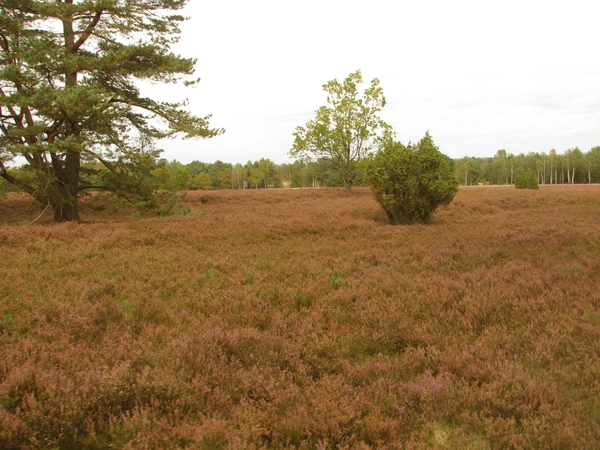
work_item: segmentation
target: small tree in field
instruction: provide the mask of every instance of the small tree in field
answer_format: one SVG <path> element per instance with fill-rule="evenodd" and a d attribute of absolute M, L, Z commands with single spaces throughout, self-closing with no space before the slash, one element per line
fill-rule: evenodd
<path fill-rule="evenodd" d="M 452 160 L 441 153 L 427 131 L 424 138 L 415 145 L 410 144 L 406 146 L 398 142 L 389 141 L 383 149 L 374 156 L 369 165 L 368 176 L 372 188 L 377 199 L 387 213 L 390 223 L 395 224 L 406 224 L 422 222 L 428 222 L 436 209 L 441 205 L 448 205 L 453 199 L 458 189 L 458 183 L 454 175 L 454 165 Z"/>
<path fill-rule="evenodd" d="M 353 183 L 364 171 L 364 163 L 383 137 L 391 135 L 391 127 L 377 115 L 387 103 L 378 79 L 373 79 L 370 85 L 361 93 L 358 87 L 363 83 L 362 74 L 359 70 L 350 74 L 341 84 L 336 78 L 322 86 L 327 95 L 327 101 L 330 106 L 322 106 L 316 112 L 316 117 L 303 126 L 297 127 L 294 133 L 294 144 L 289 154 L 302 160 L 307 163 L 314 162 L 324 159 L 330 161 L 340 175 L 347 190 L 350 191 Z"/>
<path fill-rule="evenodd" d="M 518 189 L 539 189 L 537 177 L 535 172 L 527 170 L 520 173 L 516 178 L 515 183 L 515 187 Z"/>

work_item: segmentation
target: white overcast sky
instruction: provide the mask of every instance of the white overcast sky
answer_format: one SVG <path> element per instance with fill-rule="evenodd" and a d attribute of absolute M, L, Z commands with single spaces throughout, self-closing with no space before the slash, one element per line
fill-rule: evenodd
<path fill-rule="evenodd" d="M 600 4 L 597 0 L 541 1 L 393 0 L 276 0 L 191 0 L 183 14 L 191 18 L 183 24 L 181 40 L 174 50 L 183 56 L 197 58 L 197 74 L 203 81 L 195 88 L 153 86 L 152 96 L 164 99 L 189 98 L 189 110 L 198 115 L 212 114 L 211 126 L 226 128 L 226 134 L 207 140 L 168 140 L 158 145 L 165 150 L 163 157 L 186 163 L 191 161 L 244 163 L 265 157 L 279 163 L 294 161 L 288 155 L 295 127 L 313 118 L 316 109 L 327 102 L 321 85 L 332 79 L 342 80 L 350 73 L 360 68 L 366 82 L 379 77 L 388 103 L 380 115 L 395 129 L 400 142 L 418 141 L 428 129 L 442 152 L 456 159 L 465 156 L 493 156 L 499 148 L 511 153 L 546 152 L 554 148 L 560 153 L 578 145 L 584 152 L 600 144 L 600 67 L 598 27 Z"/>

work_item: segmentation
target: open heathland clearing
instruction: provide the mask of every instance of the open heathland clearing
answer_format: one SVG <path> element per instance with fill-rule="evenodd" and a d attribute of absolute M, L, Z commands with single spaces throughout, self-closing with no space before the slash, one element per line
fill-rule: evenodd
<path fill-rule="evenodd" d="M 0 204 L 0 449 L 59 448 L 471 448 L 598 448 L 600 437 L 600 185 L 583 186 L 542 186 L 538 192 L 511 188 L 461 188 L 450 206 L 438 212 L 429 225 L 392 226 L 368 189 L 333 189 L 189 192 L 182 202 L 179 217 L 137 218 L 134 212 L 100 197 L 83 198 L 80 213 L 87 223 L 52 224 L 52 215 L 14 194 Z"/>

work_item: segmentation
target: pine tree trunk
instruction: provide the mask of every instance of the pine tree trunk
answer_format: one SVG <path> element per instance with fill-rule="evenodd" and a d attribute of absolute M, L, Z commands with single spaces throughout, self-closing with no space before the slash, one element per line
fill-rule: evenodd
<path fill-rule="evenodd" d="M 80 177 L 81 160 L 80 153 L 72 150 L 67 150 L 63 167 L 58 166 L 63 164 L 59 161 L 53 161 L 57 166 L 55 173 L 57 180 L 52 189 L 47 195 L 54 210 L 54 218 L 56 222 L 73 221 L 80 221 L 78 210 L 78 204 Z"/>
<path fill-rule="evenodd" d="M 75 221 L 80 221 L 78 214 L 77 204 L 69 203 L 64 204 L 58 204 L 54 205 L 54 219 L 56 222 Z"/>
<path fill-rule="evenodd" d="M 78 199 L 80 179 L 81 159 L 80 153 L 74 150 L 67 150 L 64 165 L 64 171 L 59 171 L 59 192 L 56 196 L 59 200 L 53 203 L 55 213 L 54 217 L 56 221 L 60 222 L 65 221 L 80 220 L 78 213 Z M 64 43 L 67 54 L 73 55 L 77 55 L 77 49 L 75 45 L 75 35 L 72 20 L 63 20 Z M 70 70 L 65 73 L 65 89 L 77 87 L 78 83 L 78 74 L 76 70 Z M 79 135 L 80 131 L 75 123 L 67 120 L 65 124 L 66 128 L 66 137 L 74 135 Z M 72 0 L 66 2 L 72 4 Z"/>
<path fill-rule="evenodd" d="M 78 210 L 78 201 L 80 177 L 80 170 L 81 162 L 80 153 L 72 150 L 67 150 L 64 166 L 64 170 L 58 171 L 58 182 L 51 197 L 51 202 L 54 209 L 54 218 L 56 222 L 73 221 L 80 221 Z"/>

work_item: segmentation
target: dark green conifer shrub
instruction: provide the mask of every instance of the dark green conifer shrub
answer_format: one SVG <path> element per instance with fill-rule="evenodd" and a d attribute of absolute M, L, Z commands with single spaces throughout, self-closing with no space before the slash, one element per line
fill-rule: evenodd
<path fill-rule="evenodd" d="M 539 189 L 538 181 L 537 178 L 536 173 L 530 170 L 526 170 L 517 175 L 515 182 L 515 187 L 518 189 Z"/>
<path fill-rule="evenodd" d="M 436 209 L 442 205 L 448 205 L 453 199 L 458 189 L 458 183 L 454 175 L 454 163 L 452 159 L 441 153 L 427 131 L 424 138 L 415 145 L 411 144 L 405 146 L 399 142 L 390 142 L 374 156 L 369 165 L 368 177 L 376 198 L 387 213 L 390 223 L 397 224 L 423 223 L 428 222 Z"/>

